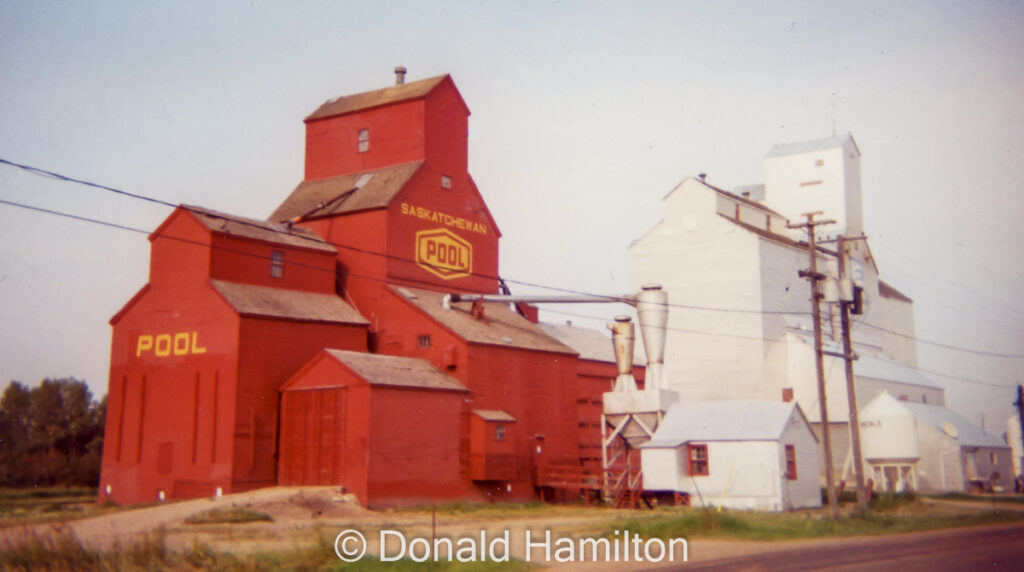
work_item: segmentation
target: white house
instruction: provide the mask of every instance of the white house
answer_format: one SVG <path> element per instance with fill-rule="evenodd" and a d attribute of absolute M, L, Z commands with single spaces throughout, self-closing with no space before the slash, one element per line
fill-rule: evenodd
<path fill-rule="evenodd" d="M 687 178 L 663 198 L 663 219 L 631 245 L 629 252 L 631 289 L 653 282 L 662 284 L 671 298 L 664 375 L 669 387 L 689 401 L 794 399 L 799 404 L 819 436 L 821 430 L 810 312 L 810 286 L 797 272 L 808 267 L 808 253 L 801 234 L 786 227 L 788 221 L 802 222 L 801 213 L 820 210 L 837 225 L 819 227 L 821 238 L 841 232 L 857 237 L 863 230 L 859 168 L 860 152 L 849 134 L 827 139 L 775 147 L 765 159 L 765 184 L 738 188 L 735 193 L 713 186 L 702 178 Z M 867 239 L 849 242 L 847 253 L 851 275 L 864 292 L 864 315 L 855 316 L 854 350 L 861 357 L 856 363 L 858 402 L 862 405 L 884 390 L 913 402 L 944 405 L 944 390 L 919 373 L 912 300 L 881 279 Z M 843 361 L 837 357 L 824 358 L 834 464 L 840 472 L 849 453 L 848 409 Z M 833 351 L 840 348 L 841 336 L 837 305 L 821 304 L 825 342 Z M 835 275 L 835 244 L 823 244 L 817 252 L 819 271 Z"/>
<path fill-rule="evenodd" d="M 777 511 L 822 506 L 818 477 L 818 445 L 806 418 L 796 403 L 755 401 L 677 402 L 670 407 L 651 440 L 640 446 L 644 489 L 648 491 L 680 492 L 688 494 L 692 504 L 742 509 Z"/>

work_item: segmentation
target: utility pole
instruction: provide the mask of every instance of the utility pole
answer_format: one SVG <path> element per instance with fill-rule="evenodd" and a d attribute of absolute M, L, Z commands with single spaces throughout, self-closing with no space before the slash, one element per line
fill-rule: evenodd
<path fill-rule="evenodd" d="M 826 494 L 832 518 L 838 520 L 839 516 L 834 479 L 834 474 L 825 387 L 820 308 L 819 304 L 821 296 L 819 283 L 827 277 L 817 271 L 816 226 L 835 223 L 834 219 L 817 221 L 813 218 L 823 212 L 804 213 L 807 222 L 796 225 L 786 225 L 792 229 L 806 228 L 808 236 L 809 269 L 798 273 L 800 277 L 808 279 L 811 286 L 811 298 L 816 372 L 824 454 L 826 489 Z"/>
<path fill-rule="evenodd" d="M 1018 409 L 1018 418 L 1021 429 L 1021 441 L 1024 445 L 1024 385 L 1017 384 L 1017 400 L 1013 405 Z M 1024 468 L 1022 468 L 1022 475 L 1015 475 L 1015 480 L 1024 478 Z M 1022 456 L 1022 463 L 1024 463 L 1024 456 Z"/>
<path fill-rule="evenodd" d="M 853 362 L 855 358 L 852 347 L 850 320 L 850 306 L 853 300 L 847 300 L 845 295 L 840 294 L 840 311 L 845 367 L 846 387 L 848 396 L 851 445 L 853 451 L 854 471 L 856 484 L 857 504 L 859 510 L 867 512 L 868 506 L 863 469 L 863 460 L 860 439 L 860 428 Z M 838 262 L 839 280 L 843 281 L 847 280 L 846 255 L 846 237 L 841 235 L 837 239 Z M 854 295 L 852 286 L 849 293 Z"/>

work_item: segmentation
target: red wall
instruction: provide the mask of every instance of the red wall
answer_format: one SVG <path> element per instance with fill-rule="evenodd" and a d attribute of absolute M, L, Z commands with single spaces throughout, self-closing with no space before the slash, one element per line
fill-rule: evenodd
<path fill-rule="evenodd" d="M 108 485 L 112 487 L 110 498 L 122 504 L 155 501 L 160 490 L 173 497 L 183 490 L 188 497 L 198 488 L 211 495 L 217 486 L 230 490 L 231 441 L 234 421 L 233 398 L 235 390 L 238 318 L 221 297 L 207 287 L 186 288 L 152 285 L 114 324 L 105 442 L 100 488 L 102 495 Z M 186 334 L 189 343 L 177 345 L 180 355 L 175 355 L 172 336 Z M 156 344 L 156 337 L 171 336 L 172 345 Z M 152 336 L 155 348 L 149 349 L 138 340 Z"/>
<path fill-rule="evenodd" d="M 394 282 L 423 286 L 450 291 L 494 293 L 498 291 L 498 246 L 500 234 L 467 174 L 463 172 L 444 173 L 429 163 L 420 169 L 388 207 L 387 246 L 391 257 L 388 261 L 388 276 Z M 468 245 L 466 259 L 471 261 L 471 269 L 464 275 L 439 276 L 417 264 L 417 233 L 429 231 L 449 233 Z M 448 174 L 452 180 L 452 190 L 441 188 L 441 174 Z"/>
<path fill-rule="evenodd" d="M 233 433 L 234 441 L 233 491 L 275 484 L 277 472 L 276 458 L 279 387 L 293 374 L 325 348 L 359 351 L 366 351 L 366 331 L 364 327 L 253 318 L 243 318 L 240 328 L 238 362 L 237 411 Z"/>
<path fill-rule="evenodd" d="M 303 226 L 312 230 L 332 244 L 346 245 L 338 248 L 337 260 L 343 270 L 344 297 L 365 317 L 373 321 L 369 309 L 376 305 L 387 274 L 387 243 L 385 231 L 387 224 L 387 213 L 383 209 L 349 214 L 343 217 L 334 217 L 301 223 Z"/>
<path fill-rule="evenodd" d="M 408 505 L 423 504 L 435 499 L 465 498 L 470 489 L 463 473 L 465 469 L 459 450 L 460 437 L 465 419 L 462 409 L 465 393 L 448 391 L 419 391 L 410 389 L 376 386 L 371 389 L 370 428 L 370 458 L 367 493 L 369 506 Z"/>
<path fill-rule="evenodd" d="M 241 239 L 211 240 L 210 230 L 182 209 L 172 214 L 152 237 L 151 282 L 111 320 L 113 326 L 107 421 L 101 475 L 101 493 L 120 503 L 154 502 L 162 490 L 169 499 L 212 495 L 219 486 L 224 493 L 276 482 L 278 385 L 325 346 L 366 351 L 366 326 L 299 322 L 241 317 L 209 283 L 210 273 L 223 278 L 245 278 L 268 284 L 269 262 L 249 255 L 280 248 L 288 259 L 333 265 L 334 255 Z M 325 272 L 289 273 L 286 265 L 285 278 L 278 283 L 305 286 L 304 290 L 332 291 L 333 276 Z M 212 251 L 201 244 L 230 244 L 231 250 Z M 167 236 L 186 238 L 187 243 Z"/>
<path fill-rule="evenodd" d="M 378 385 L 372 386 L 328 355 L 322 354 L 288 381 L 282 396 L 280 483 L 286 485 L 340 484 L 356 496 L 364 506 L 388 506 L 398 504 L 414 504 L 440 498 L 461 498 L 467 496 L 470 484 L 461 476 L 462 467 L 458 453 L 465 392 L 392 387 Z"/>
<path fill-rule="evenodd" d="M 269 287 L 326 293 L 333 293 L 335 281 L 335 255 L 330 252 L 293 248 L 235 237 L 214 236 L 209 278 Z M 282 252 L 284 265 L 281 278 L 271 276 L 271 253 L 275 251 Z"/>
<path fill-rule="evenodd" d="M 306 125 L 306 156 L 305 179 L 310 180 L 375 169 L 380 167 L 424 159 L 424 127 L 425 101 L 419 100 L 403 102 L 354 114 L 344 115 L 310 121 Z M 364 153 L 357 152 L 359 129 L 370 129 L 369 151 Z"/>

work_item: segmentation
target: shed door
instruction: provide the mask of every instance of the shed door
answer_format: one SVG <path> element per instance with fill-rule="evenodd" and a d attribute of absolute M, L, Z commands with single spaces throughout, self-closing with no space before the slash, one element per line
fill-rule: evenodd
<path fill-rule="evenodd" d="M 282 398 L 281 459 L 281 485 L 341 485 L 344 468 L 344 415 L 346 396 L 345 388 L 332 388 L 306 391 L 286 391 Z"/>

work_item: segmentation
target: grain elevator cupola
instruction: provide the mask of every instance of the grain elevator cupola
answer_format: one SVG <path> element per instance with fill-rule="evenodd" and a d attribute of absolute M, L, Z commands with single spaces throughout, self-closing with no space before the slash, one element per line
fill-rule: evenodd
<path fill-rule="evenodd" d="M 497 292 L 499 231 L 467 168 L 469 110 L 449 74 L 407 83 L 405 67 L 395 67 L 396 84 L 382 89 L 334 98 L 324 103 L 305 119 L 306 135 L 305 178 L 269 218 L 273 221 L 292 221 L 321 235 L 330 243 L 351 246 L 338 252 L 338 291 L 361 307 L 380 297 L 384 283 L 482 293 Z"/>

